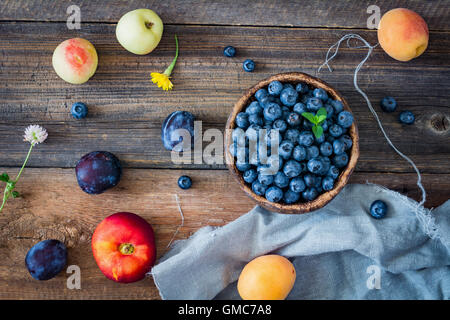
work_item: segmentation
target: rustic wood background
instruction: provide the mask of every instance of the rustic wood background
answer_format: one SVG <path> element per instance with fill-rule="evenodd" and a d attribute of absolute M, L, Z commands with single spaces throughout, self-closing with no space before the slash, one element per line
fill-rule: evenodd
<path fill-rule="evenodd" d="M 419 58 L 405 64 L 392 60 L 378 46 L 360 73 L 359 83 L 375 104 L 385 95 L 395 96 L 401 110 L 408 109 L 416 114 L 416 125 L 406 126 L 397 123 L 397 114 L 379 114 L 394 143 L 414 160 L 423 174 L 424 185 L 428 192 L 426 207 L 438 206 L 450 197 L 450 89 L 450 1 L 326 1 L 322 0 L 288 1 L 212 1 L 208 0 L 164 1 L 68 1 L 2 0 L 0 6 L 0 171 L 16 174 L 29 148 L 22 140 L 23 129 L 29 124 L 39 124 L 48 129 L 49 139 L 35 149 L 17 188 L 24 198 L 9 201 L 0 216 L 0 299 L 158 299 L 159 295 L 151 278 L 132 284 L 118 284 L 106 279 L 97 267 L 90 251 L 90 238 L 95 227 L 105 216 L 120 211 L 130 211 L 143 216 L 155 227 L 159 257 L 166 251 L 166 246 L 180 222 L 174 195 L 179 195 L 185 216 L 185 224 L 176 239 L 186 238 L 201 227 L 207 225 L 222 225 L 235 219 L 255 205 L 237 187 L 223 165 L 180 165 L 172 163 L 160 140 L 160 124 L 168 114 L 176 110 L 188 110 L 203 122 L 203 128 L 223 128 L 234 103 L 248 87 L 273 74 L 290 71 L 300 71 L 315 75 L 316 69 L 323 62 L 327 48 L 348 32 L 359 33 L 373 44 L 377 42 L 376 31 L 367 29 L 367 6 L 377 4 L 383 13 L 397 7 L 409 8 L 421 14 L 428 23 L 430 31 L 430 48 Z M 363 100 L 352 87 L 352 74 L 357 62 L 366 54 L 363 49 L 344 48 L 333 63 L 334 72 L 323 71 L 319 76 L 344 94 L 355 114 L 360 132 L 361 156 L 351 183 L 378 183 L 419 200 L 415 174 L 410 166 L 392 151 L 383 138 Z M 69 263 L 81 267 L 81 290 L 67 290 L 65 272 L 51 280 L 41 283 L 30 277 L 24 265 L 25 254 L 34 243 L 47 238 L 61 239 L 69 248 Z M 165 23 L 164 35 L 158 49 L 146 56 L 136 56 L 124 50 L 115 39 L 115 24 L 124 13 L 137 8 L 151 8 L 159 14 Z M 58 43 L 70 37 L 84 37 L 93 43 L 99 55 L 98 69 L 94 77 L 84 85 L 71 85 L 61 80 L 52 69 L 51 56 Z M 116 153 L 124 166 L 123 179 L 117 187 L 102 195 L 90 196 L 78 189 L 73 167 L 82 154 L 95 150 L 104 150 Z M 180 39 L 180 56 L 173 74 L 174 91 L 165 93 L 150 82 L 150 72 L 161 72 L 173 58 L 175 33 Z M 67 30 L 67 6 L 77 4 L 81 9 L 81 30 Z M 89 117 L 84 120 L 74 120 L 70 114 L 70 106 L 78 100 L 89 104 Z M 176 182 L 181 173 L 193 177 L 194 185 L 190 190 L 180 191 Z M 242 61 L 248 58 L 256 60 L 256 70 L 252 73 L 242 72 Z M 225 58 L 221 52 L 226 45 L 234 45 L 238 51 L 236 58 Z"/>

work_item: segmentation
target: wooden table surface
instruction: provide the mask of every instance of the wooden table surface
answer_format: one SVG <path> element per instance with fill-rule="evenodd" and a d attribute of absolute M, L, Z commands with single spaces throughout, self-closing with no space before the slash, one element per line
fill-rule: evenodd
<path fill-rule="evenodd" d="M 216 128 L 222 130 L 233 105 L 245 90 L 260 80 L 279 72 L 300 71 L 314 75 L 330 46 L 346 33 L 358 33 L 374 45 L 377 41 L 376 30 L 367 29 L 367 6 L 377 4 L 383 13 L 392 8 L 407 7 L 421 14 L 430 26 L 430 42 L 427 51 L 419 58 L 406 63 L 393 60 L 377 47 L 359 75 L 359 82 L 376 107 L 383 96 L 390 95 L 396 98 L 401 110 L 410 109 L 417 117 L 413 126 L 400 125 L 395 114 L 378 113 L 394 144 L 413 159 L 423 174 L 423 182 L 428 194 L 426 207 L 438 206 L 450 197 L 450 89 L 450 1 L 440 1 L 280 1 L 193 1 L 103 1 L 81 0 L 70 2 L 81 7 L 81 30 L 69 30 L 66 26 L 68 1 L 2 0 L 0 6 L 0 171 L 17 174 L 29 145 L 22 141 L 23 130 L 29 124 L 39 124 L 48 129 L 49 139 L 34 149 L 29 164 L 17 186 L 23 197 L 8 202 L 0 217 L 0 299 L 158 299 L 159 295 L 151 278 L 127 285 L 115 283 L 105 278 L 96 265 L 90 249 L 90 238 L 95 227 L 104 217 L 121 210 L 139 214 L 152 224 L 155 230 L 159 257 L 166 252 L 166 247 L 180 222 L 174 194 L 179 195 L 186 220 L 176 239 L 187 238 L 202 226 L 226 224 L 251 209 L 255 204 L 240 191 L 223 165 L 192 164 L 188 165 L 173 164 L 160 139 L 161 123 L 167 115 L 176 110 L 188 110 L 203 122 L 203 129 Z M 354 113 L 359 127 L 361 156 L 352 178 L 351 183 L 378 183 L 416 199 L 420 198 L 413 169 L 388 146 L 361 96 L 352 88 L 353 70 L 367 51 L 343 47 L 339 55 L 333 62 L 334 72 L 322 71 L 319 76 L 344 94 Z M 69 248 L 69 263 L 81 267 L 81 290 L 66 289 L 67 274 L 63 272 L 51 281 L 39 282 L 30 277 L 24 265 L 24 257 L 29 248 L 38 241 L 51 238 L 63 240 Z M 124 13 L 142 7 L 154 9 L 166 24 L 162 40 L 155 51 L 145 56 L 134 55 L 124 50 L 115 39 L 115 24 Z M 74 37 L 86 38 L 94 44 L 99 56 L 98 72 L 84 85 L 71 85 L 61 80 L 52 69 L 51 59 L 53 50 L 61 41 Z M 101 195 L 93 196 L 83 193 L 78 187 L 73 169 L 80 156 L 95 150 L 110 151 L 119 157 L 124 167 L 123 179 L 117 187 Z M 174 91 L 164 92 L 150 82 L 150 73 L 163 71 L 174 56 L 174 34 L 180 38 L 180 56 L 173 74 Z M 70 106 L 78 100 L 89 105 L 89 116 L 83 120 L 74 120 L 70 114 Z M 182 173 L 193 177 L 193 187 L 185 191 L 178 189 L 177 180 Z M 242 70 L 242 62 L 248 57 L 256 62 L 256 71 L 248 74 Z M 226 45 L 236 46 L 238 54 L 233 58 L 225 58 L 221 52 Z"/>

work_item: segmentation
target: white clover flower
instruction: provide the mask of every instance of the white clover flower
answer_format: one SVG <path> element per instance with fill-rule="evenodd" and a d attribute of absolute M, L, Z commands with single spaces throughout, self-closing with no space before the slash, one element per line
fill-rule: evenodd
<path fill-rule="evenodd" d="M 30 142 L 33 146 L 39 143 L 42 143 L 47 139 L 48 135 L 46 129 L 38 125 L 30 125 L 25 129 L 24 140 Z"/>

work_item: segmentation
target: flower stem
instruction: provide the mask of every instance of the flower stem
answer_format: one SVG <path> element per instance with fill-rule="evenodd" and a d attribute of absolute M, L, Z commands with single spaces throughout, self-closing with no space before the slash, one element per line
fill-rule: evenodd
<path fill-rule="evenodd" d="M 172 62 L 167 68 L 164 72 L 165 75 L 169 77 L 170 76 L 175 65 L 178 57 L 179 48 L 178 47 L 178 42 L 177 35 L 175 35 L 176 49 L 176 53 L 175 57 Z"/>
<path fill-rule="evenodd" d="M 25 160 L 15 180 L 14 181 L 16 184 L 19 179 L 28 161 L 30 155 L 33 148 L 33 144 L 31 144 L 31 145 Z"/>

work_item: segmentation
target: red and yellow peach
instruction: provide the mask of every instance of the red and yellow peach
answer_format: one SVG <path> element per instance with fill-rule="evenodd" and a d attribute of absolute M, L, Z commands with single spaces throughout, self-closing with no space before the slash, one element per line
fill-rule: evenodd
<path fill-rule="evenodd" d="M 381 46 L 388 55 L 397 60 L 402 61 L 408 61 L 421 55 L 426 49 L 428 45 L 429 35 L 428 26 L 422 17 L 415 12 L 404 8 L 398 8 L 389 11 L 382 16 L 378 28 L 378 40 Z"/>

